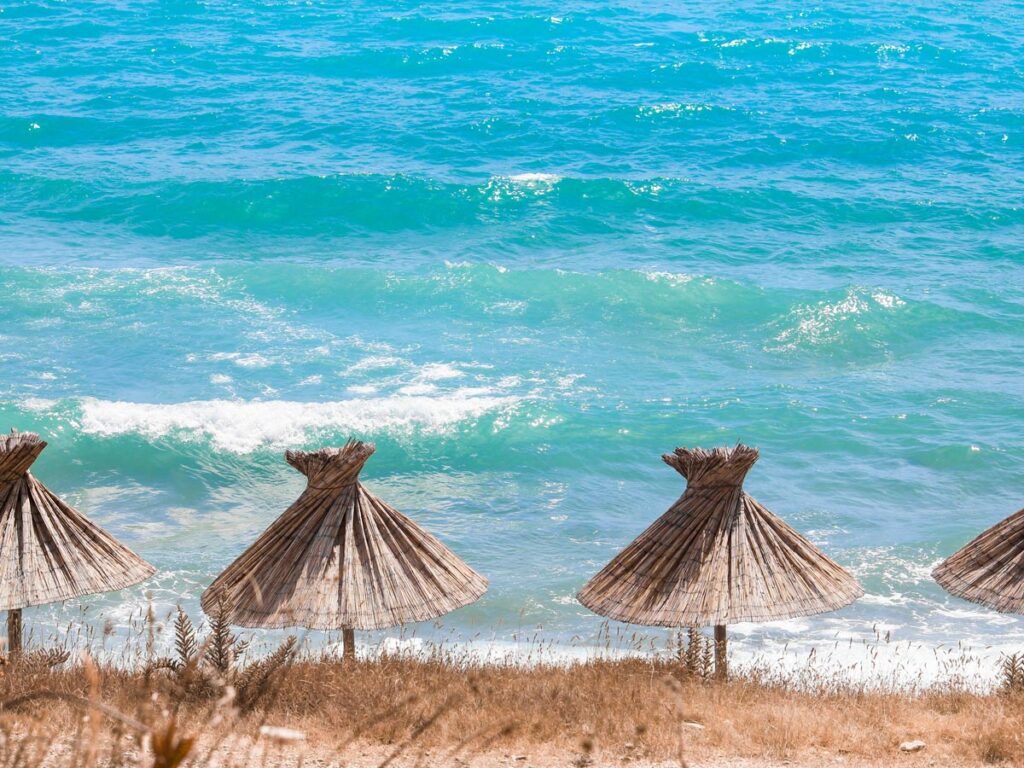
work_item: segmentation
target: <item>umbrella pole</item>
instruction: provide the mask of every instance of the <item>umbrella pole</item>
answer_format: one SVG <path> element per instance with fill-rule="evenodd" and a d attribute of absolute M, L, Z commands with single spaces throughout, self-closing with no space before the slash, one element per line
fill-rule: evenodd
<path fill-rule="evenodd" d="M 715 661 L 715 677 L 720 680 L 725 680 L 728 676 L 727 651 L 727 634 L 725 625 L 716 625 L 714 629 Z"/>
<path fill-rule="evenodd" d="M 355 647 L 354 630 L 349 628 L 344 628 L 342 637 L 343 641 L 343 659 L 354 661 L 355 659 Z"/>
<path fill-rule="evenodd" d="M 22 649 L 22 609 L 9 609 L 7 622 L 8 640 L 8 651 L 10 655 L 20 653 Z"/>

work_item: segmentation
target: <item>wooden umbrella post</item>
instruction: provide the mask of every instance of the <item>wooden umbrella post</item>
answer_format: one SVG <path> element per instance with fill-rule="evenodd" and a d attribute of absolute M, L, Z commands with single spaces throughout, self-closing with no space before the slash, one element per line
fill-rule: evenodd
<path fill-rule="evenodd" d="M 22 649 L 22 610 L 20 609 L 10 609 L 8 612 L 7 624 L 8 640 L 8 653 L 12 655 L 20 653 Z"/>
<path fill-rule="evenodd" d="M 716 679 L 725 681 L 728 677 L 727 646 L 726 625 L 717 625 L 714 627 L 715 663 L 715 675 Z"/>
<path fill-rule="evenodd" d="M 342 633 L 343 641 L 343 659 L 347 661 L 355 661 L 355 645 L 354 630 L 350 628 L 344 628 Z"/>

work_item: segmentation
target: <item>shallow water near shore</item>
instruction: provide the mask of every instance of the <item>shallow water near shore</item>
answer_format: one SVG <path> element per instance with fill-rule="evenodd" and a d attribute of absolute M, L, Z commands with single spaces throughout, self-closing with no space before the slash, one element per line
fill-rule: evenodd
<path fill-rule="evenodd" d="M 200 590 L 302 491 L 303 478 L 282 461 L 284 448 L 335 444 L 355 435 L 378 444 L 363 474 L 372 490 L 432 530 L 492 582 L 486 598 L 417 634 L 503 646 L 539 634 L 560 649 L 601 648 L 601 621 L 573 600 L 577 588 L 681 494 L 684 481 L 658 458 L 674 447 L 748 443 L 762 450 L 745 488 L 854 573 L 869 594 L 838 613 L 733 631 L 736 653 L 805 655 L 888 637 L 928 655 L 963 643 L 988 660 L 1024 643 L 1024 622 L 951 598 L 929 579 L 930 568 L 973 536 L 1024 505 L 1024 280 L 1019 25 L 1004 6 L 854 4 L 846 9 L 742 2 L 723 9 L 682 10 L 672 5 L 529 4 L 510 9 L 463 1 L 436 6 L 224 3 L 5 3 L 0 38 L 0 427 L 38 431 L 51 443 L 34 468 L 42 480 L 157 566 L 161 573 L 137 589 L 26 613 L 43 636 L 80 618 L 124 636 L 150 596 L 160 617 L 178 601 L 197 617 Z"/>

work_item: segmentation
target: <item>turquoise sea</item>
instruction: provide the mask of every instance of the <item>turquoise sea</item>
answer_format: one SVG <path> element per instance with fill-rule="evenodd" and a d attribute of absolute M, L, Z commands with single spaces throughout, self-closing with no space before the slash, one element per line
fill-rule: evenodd
<path fill-rule="evenodd" d="M 963 642 L 983 652 L 1024 644 L 1024 622 L 949 597 L 928 578 L 932 565 L 1024 503 L 1024 19 L 1015 3 L 589 2 L 496 4 L 472 0 L 417 4 L 141 1 L 0 4 L 0 427 L 39 431 L 51 444 L 35 466 L 38 477 L 157 566 L 161 573 L 139 589 L 27 612 L 36 632 L 62 631 L 80 615 L 120 632 L 150 597 L 161 617 L 178 601 L 197 618 L 199 591 L 303 490 L 303 478 L 282 461 L 284 448 L 337 444 L 354 435 L 378 444 L 363 476 L 372 489 L 434 531 L 492 582 L 485 599 L 416 633 L 502 645 L 538 635 L 564 649 L 600 645 L 601 620 L 573 601 L 577 588 L 682 493 L 682 479 L 658 458 L 676 446 L 757 445 L 762 453 L 746 489 L 853 571 L 869 595 L 837 614 L 736 630 L 738 652 L 835 650 L 886 635 L 930 655 Z"/>

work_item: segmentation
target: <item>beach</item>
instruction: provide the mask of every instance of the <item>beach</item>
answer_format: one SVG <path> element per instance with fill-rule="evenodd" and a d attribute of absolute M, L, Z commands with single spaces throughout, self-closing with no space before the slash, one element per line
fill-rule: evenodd
<path fill-rule="evenodd" d="M 480 0 L 391 4 L 232 0 L 128 0 L 114 4 L 16 0 L 0 5 L 0 476 L 0 582 L 2 621 L 22 622 L 26 656 L 1 648 L 0 744 L 52 744 L 55 755 L 0 752 L 0 765 L 72 765 L 157 764 L 152 742 L 173 722 L 218 758 L 191 751 L 185 764 L 462 765 L 940 765 L 1023 764 L 1016 665 L 1024 648 L 1024 606 L 938 584 L 932 572 L 968 542 L 1024 506 L 1024 148 L 1018 17 L 1000 4 L 858 2 L 843 6 L 743 1 L 715 7 L 594 0 L 502 6 Z M 708 637 L 727 624 L 731 680 L 717 683 L 680 665 L 679 636 L 694 624 Z M 683 504 L 689 455 L 743 455 L 741 470 L 689 493 L 717 503 Z M 702 529 L 657 537 L 591 593 L 586 586 L 672 508 L 674 532 L 714 507 Z M 220 599 L 225 604 L 219 661 L 180 651 L 180 624 L 208 637 Z M 704 547 L 703 532 L 752 533 L 740 568 L 730 538 Z M 261 724 L 300 731 L 298 742 L 259 734 Z M 36 434 L 19 460 L 10 430 Z M 233 699 L 261 692 L 247 712 Z M 356 658 L 341 661 L 351 631 Z"/>
<path fill-rule="evenodd" d="M 420 661 L 395 658 L 347 665 L 334 661 L 301 661 L 279 672 L 257 708 L 247 711 L 244 684 L 226 697 L 223 692 L 185 693 L 173 675 L 100 673 L 94 684 L 80 671 L 36 671 L 27 686 L 0 679 L 0 696 L 7 701 L 15 690 L 48 690 L 81 697 L 81 704 L 49 699 L 7 706 L 1 716 L 6 749 L 35 738 L 53 748 L 53 755 L 37 763 L 27 759 L 18 766 L 84 764 L 104 764 L 116 756 L 127 765 L 145 764 L 173 721 L 175 739 L 194 739 L 189 756 L 195 766 L 292 765 L 373 766 L 399 765 L 480 766 L 721 766 L 836 765 L 840 766 L 1020 764 L 1024 756 L 1019 695 L 977 694 L 950 687 L 915 693 L 870 691 L 836 684 L 800 691 L 769 678 L 746 678 L 723 684 L 686 676 L 680 664 L 637 660 L 561 667 L 468 667 L 453 660 Z M 127 711 L 145 724 L 141 735 L 109 713 Z M 92 699 L 112 709 L 82 719 Z"/>
<path fill-rule="evenodd" d="M 427 640 L 508 644 L 536 634 L 565 649 L 598 644 L 601 621 L 574 600 L 582 584 L 678 498 L 685 484 L 659 457 L 679 446 L 755 445 L 762 452 L 745 488 L 857 578 L 868 594 L 849 607 L 820 617 L 736 628 L 733 650 L 748 656 L 862 644 L 883 636 L 930 651 L 965 644 L 997 657 L 1021 642 L 1020 621 L 951 598 L 929 578 L 933 567 L 982 530 L 1020 508 L 1024 283 L 1019 250 L 1020 145 L 1013 46 L 998 12 L 970 15 L 946 4 L 906 15 L 893 9 L 663 9 L 531 6 L 499 13 L 467 1 L 448 8 L 140 6 L 107 13 L 49 4 L 4 9 L 13 35 L 0 60 L 3 111 L 0 240 L 4 382 L 0 387 L 0 421 L 49 440 L 36 468 L 53 489 L 158 568 L 159 576 L 133 589 L 26 612 L 38 638 L 89 630 L 113 649 L 150 605 L 163 618 L 179 604 L 199 619 L 198 593 L 301 493 L 304 479 L 283 461 L 284 450 L 338 445 L 355 436 L 378 446 L 362 476 L 368 487 L 437 535 L 491 583 L 484 599 L 416 632 Z M 942 84 L 971 79 L 959 101 Z"/>

